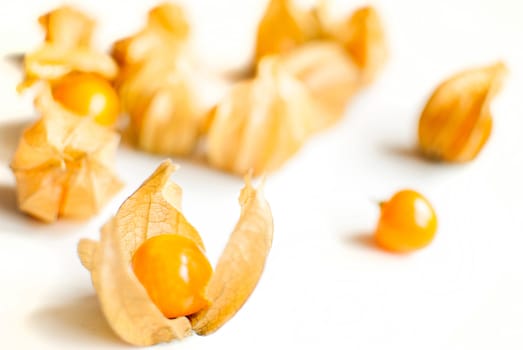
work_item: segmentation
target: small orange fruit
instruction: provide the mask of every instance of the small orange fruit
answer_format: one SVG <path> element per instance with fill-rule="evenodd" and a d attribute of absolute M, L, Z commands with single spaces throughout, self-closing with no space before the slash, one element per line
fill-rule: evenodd
<path fill-rule="evenodd" d="M 213 271 L 211 266 L 203 251 L 193 240 L 177 234 L 162 234 L 147 239 L 135 252 L 132 259 L 132 267 L 135 274 L 147 292 L 153 302 L 168 319 L 193 314 L 208 305 L 208 301 L 206 297 L 206 289 Z"/>
<path fill-rule="evenodd" d="M 395 252 L 410 252 L 427 246 L 433 239 L 436 233 L 437 227 L 437 218 L 433 208 L 426 198 L 416 191 L 410 190 L 403 190 L 398 192 L 388 201 L 381 204 L 381 213 L 375 233 L 375 241 L 381 247 L 387 250 Z"/>
<path fill-rule="evenodd" d="M 119 99 L 114 89 L 108 81 L 97 75 L 89 73 L 72 73 L 67 75 L 52 85 L 52 93 L 54 98 L 65 107 L 76 114 L 93 117 L 95 121 L 104 126 L 110 126 L 114 125 L 119 113 Z"/>

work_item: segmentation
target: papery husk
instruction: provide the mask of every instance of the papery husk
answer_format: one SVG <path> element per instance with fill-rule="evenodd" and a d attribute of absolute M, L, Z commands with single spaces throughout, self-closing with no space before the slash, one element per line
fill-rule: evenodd
<path fill-rule="evenodd" d="M 135 251 L 146 239 L 159 234 L 178 233 L 193 240 L 203 247 L 200 236 L 185 219 L 181 213 L 181 187 L 169 181 L 169 177 L 176 168 L 171 162 L 164 162 L 143 184 L 143 185 L 122 204 L 115 217 L 102 228 L 100 242 L 89 240 L 80 240 L 78 247 L 79 256 L 83 264 L 91 273 L 91 277 L 103 312 L 110 326 L 119 337 L 131 344 L 145 346 L 182 338 L 191 333 L 191 326 L 187 317 L 180 317 L 172 320 L 165 318 L 161 312 L 154 304 L 130 268 L 131 260 Z"/>
<path fill-rule="evenodd" d="M 261 189 L 256 190 L 251 186 L 249 177 L 247 177 L 245 186 L 242 190 L 239 200 L 242 209 L 240 218 L 220 258 L 209 283 L 207 296 L 210 301 L 209 306 L 190 317 L 193 329 L 197 333 L 201 335 L 207 335 L 216 331 L 237 313 L 253 292 L 263 272 L 266 260 L 272 244 L 273 232 L 273 222 L 270 208 L 264 197 Z"/>
<path fill-rule="evenodd" d="M 136 69 L 128 74 L 124 82 L 119 86 L 119 93 L 124 107 L 131 119 L 131 131 L 136 144 L 139 148 L 152 153 L 175 155 L 188 155 L 193 151 L 200 135 L 200 126 L 207 111 L 198 98 L 197 90 L 193 77 L 193 68 L 183 59 L 159 59 L 144 62 L 141 66 L 134 65 Z"/>
<path fill-rule="evenodd" d="M 270 0 L 258 26 L 255 53 L 255 62 L 259 61 L 263 56 L 285 53 L 307 42 L 319 37 L 321 32 L 319 20 L 313 10 L 302 10 L 295 6 L 291 0 Z"/>
<path fill-rule="evenodd" d="M 131 36 L 118 41 L 113 45 L 112 54 L 113 56 L 121 66 L 126 66 L 141 62 L 145 60 L 159 58 L 159 56 L 174 56 L 185 49 L 185 45 L 190 33 L 190 27 L 183 9 L 178 5 L 171 3 L 162 3 L 149 11 L 146 25 L 143 29 Z"/>
<path fill-rule="evenodd" d="M 95 73 L 109 80 L 115 79 L 118 69 L 116 64 L 109 55 L 95 51 L 87 47 L 68 48 L 53 44 L 45 44 L 37 50 L 25 56 L 24 63 L 24 68 L 26 76 L 25 81 L 20 84 L 19 89 L 20 91 L 39 80 L 54 81 L 72 72 Z"/>
<path fill-rule="evenodd" d="M 54 81 L 73 71 L 97 74 L 109 80 L 113 80 L 117 76 L 118 68 L 116 63 L 110 56 L 91 47 L 92 34 L 94 27 L 94 21 L 80 11 L 68 6 L 62 6 L 40 17 L 39 21 L 46 33 L 45 42 L 36 50 L 24 56 L 24 67 L 25 79 L 18 85 L 18 90 L 22 91 L 40 80 L 49 81 Z"/>
<path fill-rule="evenodd" d="M 427 103 L 420 117 L 418 128 L 418 135 L 419 145 L 423 153 L 432 159 L 454 162 L 465 162 L 474 159 L 481 150 L 489 138 L 492 126 L 492 119 L 490 107 L 492 100 L 500 90 L 504 79 L 507 73 L 507 69 L 504 63 L 499 62 L 489 66 L 463 71 L 453 76 L 437 87 Z"/>
<path fill-rule="evenodd" d="M 340 23 L 329 23 L 326 14 L 326 2 L 320 2 L 307 12 L 298 12 L 293 8 L 290 0 L 272 0 L 259 26 L 256 58 L 259 59 L 263 54 L 272 53 L 280 54 L 282 62 L 291 73 L 302 82 L 314 99 L 315 105 L 313 131 L 320 131 L 336 123 L 344 114 L 347 104 L 352 96 L 365 85 L 373 81 L 386 61 L 387 51 L 383 26 L 376 10 L 369 6 L 360 8 Z"/>
<path fill-rule="evenodd" d="M 86 47 L 91 46 L 92 37 L 95 25 L 95 21 L 84 13 L 70 6 L 64 5 L 53 10 L 39 17 L 38 21 L 46 33 L 45 38 L 46 42 L 57 45 L 63 48 Z"/>
<path fill-rule="evenodd" d="M 373 81 L 381 70 L 387 60 L 388 54 L 385 32 L 381 19 L 376 9 L 371 6 L 366 6 L 358 9 L 351 14 L 346 20 L 335 26 L 329 34 L 334 38 L 342 45 L 352 58 L 354 62 L 360 69 L 362 73 L 362 82 L 369 83 Z"/>
<path fill-rule="evenodd" d="M 311 97 L 306 88 L 279 63 L 277 57 L 267 56 L 259 63 L 257 76 L 253 79 L 237 83 L 215 108 L 212 115 L 207 137 L 206 154 L 210 164 L 218 168 L 241 175 L 251 171 L 255 175 L 276 170 L 301 148 L 307 137 L 312 133 L 314 125 L 313 115 L 315 107 Z"/>
<path fill-rule="evenodd" d="M 190 28 L 182 8 L 175 4 L 165 3 L 154 8 L 149 12 L 147 24 L 143 29 L 134 35 L 116 42 L 113 48 L 113 55 L 123 68 L 116 84 L 125 110 L 129 115 L 131 120 L 131 133 L 137 146 L 141 149 L 153 153 L 172 155 L 188 155 L 194 150 L 200 133 L 200 125 L 207 111 L 201 104 L 198 97 L 193 77 L 195 70 L 190 61 L 187 45 Z"/>
<path fill-rule="evenodd" d="M 114 218 L 103 227 L 100 242 L 84 239 L 78 243 L 78 253 L 83 265 L 89 270 L 104 314 L 113 330 L 125 341 L 134 345 L 145 346 L 182 338 L 190 334 L 193 328 L 188 317 L 180 317 L 173 319 L 166 319 L 148 296 L 146 291 L 129 268 L 133 254 L 146 239 L 159 234 L 180 234 L 194 241 L 203 248 L 203 244 L 198 233 L 186 220 L 181 212 L 181 190 L 179 186 L 169 181 L 169 177 L 176 168 L 170 161 L 164 161 L 136 192 L 125 201 Z M 191 317 L 196 332 L 206 334 L 215 330 L 225 323 L 243 304 L 254 288 L 261 274 L 272 239 L 272 214 L 260 190 L 254 190 L 248 181 L 240 198 L 242 213 L 239 221 L 225 249 L 208 286 L 210 306 Z"/>
<path fill-rule="evenodd" d="M 319 41 L 306 44 L 282 56 L 282 63 L 291 74 L 303 83 L 310 93 L 315 102 L 317 109 L 313 119 L 313 131 L 320 131 L 336 123 L 344 114 L 348 101 L 362 86 L 362 76 L 361 71 L 355 63 L 337 43 L 329 41 Z"/>
<path fill-rule="evenodd" d="M 115 154 L 119 141 L 119 135 L 99 125 L 90 118 L 77 116 L 73 114 L 54 101 L 48 88 L 44 88 L 35 100 L 36 108 L 42 113 L 42 117 L 24 132 L 10 166 L 16 178 L 19 209 L 45 222 L 51 222 L 60 217 L 79 219 L 86 219 L 97 213 L 120 189 L 122 184 L 112 170 Z"/>

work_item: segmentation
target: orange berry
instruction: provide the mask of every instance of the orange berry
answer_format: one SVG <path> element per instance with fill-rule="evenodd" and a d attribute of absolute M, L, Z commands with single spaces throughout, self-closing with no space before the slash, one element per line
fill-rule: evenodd
<path fill-rule="evenodd" d="M 52 85 L 52 93 L 54 98 L 65 107 L 76 114 L 93 117 L 95 121 L 104 126 L 110 126 L 114 125 L 119 113 L 119 102 L 117 94 L 109 82 L 102 78 L 96 75 L 88 73 L 70 73 Z"/>
<path fill-rule="evenodd" d="M 426 198 L 416 191 L 410 190 L 403 190 L 398 192 L 388 201 L 381 205 L 381 212 L 375 235 L 375 241 L 381 247 L 387 250 L 397 252 L 408 252 L 422 248 L 428 245 L 434 238 L 437 228 L 437 218 L 433 208 Z"/>
<path fill-rule="evenodd" d="M 181 235 L 173 234 L 164 234 L 148 238 L 135 252 L 132 261 L 132 267 L 135 274 L 147 292 L 153 302 L 168 319 L 193 314 L 209 304 L 206 298 L 206 288 L 212 274 L 212 268 L 204 253 L 194 241 Z"/>

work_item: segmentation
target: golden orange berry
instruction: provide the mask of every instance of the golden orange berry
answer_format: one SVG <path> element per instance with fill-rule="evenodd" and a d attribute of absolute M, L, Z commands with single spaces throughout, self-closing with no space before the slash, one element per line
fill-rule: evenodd
<path fill-rule="evenodd" d="M 162 234 L 147 239 L 135 252 L 132 261 L 133 270 L 138 279 L 144 287 L 153 302 L 168 319 L 192 314 L 207 306 L 206 289 L 213 271 L 211 266 L 204 253 L 196 243 L 190 239 L 176 234 Z"/>
<path fill-rule="evenodd" d="M 55 83 L 52 88 L 53 97 L 65 107 L 76 114 L 93 117 L 95 121 L 104 126 L 111 126 L 115 124 L 119 111 L 119 102 L 118 97 L 115 91 L 108 81 L 94 74 L 84 73 L 72 73 L 67 75 Z"/>
<path fill-rule="evenodd" d="M 426 198 L 416 191 L 410 190 L 403 190 L 398 192 L 388 201 L 381 204 L 381 212 L 375 235 L 375 241 L 381 247 L 387 250 L 397 252 L 408 252 L 422 248 L 428 245 L 434 238 L 437 228 L 437 218 L 433 208 Z"/>

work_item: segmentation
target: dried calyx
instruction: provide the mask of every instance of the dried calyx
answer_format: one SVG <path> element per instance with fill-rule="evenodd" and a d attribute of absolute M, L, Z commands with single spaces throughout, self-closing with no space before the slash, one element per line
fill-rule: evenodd
<path fill-rule="evenodd" d="M 170 3 L 163 3 L 149 10 L 146 24 L 143 28 L 133 35 L 119 40 L 113 44 L 112 55 L 121 66 L 126 67 L 129 65 L 139 64 L 154 57 L 155 58 L 161 57 L 165 55 L 174 56 L 180 54 L 186 44 L 190 34 L 190 28 L 183 9 L 177 5 Z"/>
<path fill-rule="evenodd" d="M 319 131 L 333 124 L 343 116 L 347 104 L 352 96 L 363 87 L 375 79 L 388 57 L 383 25 L 375 9 L 371 7 L 362 7 L 340 22 L 328 23 L 326 17 L 320 15 L 326 3 L 322 2 L 308 11 L 295 9 L 290 0 L 272 0 L 258 28 L 256 60 L 260 60 L 266 54 L 278 54 L 286 67 L 310 92 L 316 106 L 316 118 L 314 130 Z"/>
<path fill-rule="evenodd" d="M 41 220 L 50 222 L 62 217 L 85 219 L 97 213 L 101 208 L 121 187 L 121 183 L 112 170 L 119 137 L 116 133 L 98 124 L 91 118 L 76 115 L 65 109 L 54 100 L 48 88 L 44 88 L 36 98 L 35 105 L 42 115 L 40 119 L 24 131 L 12 161 L 11 166 L 16 178 L 17 186 L 18 203 L 21 210 Z"/>
<path fill-rule="evenodd" d="M 154 8 L 149 13 L 148 20 L 144 28 L 134 35 L 116 42 L 113 47 L 113 55 L 121 66 L 121 72 L 117 80 L 118 91 L 125 111 L 129 114 L 131 122 L 130 126 L 133 139 L 139 148 L 154 153 L 164 154 L 187 155 L 194 151 L 200 134 L 201 124 L 207 112 L 207 108 L 199 95 L 195 76 L 196 70 L 188 53 L 189 25 L 180 6 L 165 3 Z"/>
<path fill-rule="evenodd" d="M 489 138 L 492 127 L 492 119 L 490 107 L 492 100 L 499 91 L 507 71 L 506 66 L 500 62 L 489 66 L 463 71 L 453 76 L 438 86 L 427 103 L 420 117 L 418 128 L 418 139 L 420 148 L 425 155 L 433 159 L 452 162 L 465 162 L 474 159 L 479 153 Z"/>
<path fill-rule="evenodd" d="M 251 170 L 257 175 L 263 172 L 275 170 L 298 151 L 312 131 L 314 112 L 314 106 L 310 95 L 303 85 L 289 73 L 276 57 L 266 57 L 259 63 L 257 76 L 253 79 L 237 83 L 211 113 L 206 147 L 207 159 L 212 166 L 238 174 L 244 174 Z"/>
<path fill-rule="evenodd" d="M 100 241 L 84 239 L 79 242 L 78 251 L 82 264 L 89 270 L 104 314 L 115 333 L 128 343 L 144 346 L 182 338 L 194 332 L 203 336 L 214 332 L 230 319 L 241 307 L 249 297 L 261 276 L 272 241 L 273 228 L 271 211 L 260 189 L 254 189 L 248 179 L 240 195 L 241 215 L 218 262 L 207 288 L 207 297 L 209 304 L 194 314 L 170 319 L 166 318 L 156 306 L 129 267 L 132 258 L 138 248 L 150 238 L 168 233 L 182 236 L 195 242 L 197 246 L 203 247 L 202 239 L 192 225 L 186 220 L 181 211 L 181 188 L 168 179 L 176 167 L 169 161 L 164 161 L 142 186 L 123 203 L 115 216 L 102 228 Z"/>
<path fill-rule="evenodd" d="M 134 35 L 116 42 L 113 48 L 113 55 L 119 63 L 121 69 L 117 84 L 124 109 L 130 117 L 131 135 L 138 147 L 153 153 L 188 156 L 201 150 L 211 166 L 241 175 L 250 170 L 256 175 L 276 170 L 298 151 L 309 136 L 334 124 L 343 116 L 347 103 L 354 94 L 375 77 L 386 59 L 386 48 L 383 29 L 376 11 L 370 7 L 359 9 L 341 22 L 327 26 L 320 13 L 320 6 L 305 10 L 293 6 L 291 0 L 271 0 L 258 28 L 256 55 L 256 75 L 246 80 L 234 83 L 228 93 L 212 108 L 202 101 L 196 66 L 190 55 L 190 26 L 181 8 L 172 4 L 163 4 L 151 9 L 146 26 Z"/>
<path fill-rule="evenodd" d="M 338 44 L 326 41 L 322 42 L 318 41 L 306 44 L 284 55 L 280 59 L 286 70 L 301 83 L 309 92 L 315 107 L 312 129 L 314 131 L 320 131 L 336 123 L 343 116 L 348 100 L 362 87 L 362 77 L 360 69 L 353 61 L 349 59 L 344 51 Z"/>
<path fill-rule="evenodd" d="M 251 168 L 257 174 L 276 170 L 298 151 L 309 136 L 334 124 L 343 116 L 347 102 L 360 89 L 374 78 L 386 59 L 386 48 L 383 29 L 378 16 L 372 7 L 361 8 L 338 25 L 333 33 L 323 24 L 316 7 L 306 11 L 295 8 L 290 0 L 271 0 L 258 28 L 256 53 L 257 73 L 255 77 L 235 84 L 231 90 L 213 110 L 207 120 L 208 130 L 205 151 L 210 164 L 218 168 L 242 175 Z"/>
<path fill-rule="evenodd" d="M 40 17 L 39 21 L 46 33 L 44 43 L 36 50 L 25 55 L 24 62 L 25 80 L 17 87 L 21 91 L 29 87 L 39 80 L 54 81 L 72 72 L 87 72 L 97 74 L 109 80 L 116 77 L 118 68 L 112 57 L 91 47 L 92 35 L 95 23 L 92 19 L 80 11 L 68 6 L 62 6 Z"/>
<path fill-rule="evenodd" d="M 258 26 L 255 53 L 255 60 L 257 61 L 267 55 L 279 54 L 288 52 L 307 42 L 317 39 L 321 36 L 321 25 L 315 9 L 308 10 L 302 9 L 294 5 L 292 1 L 286 0 L 270 0 L 263 16 Z"/>
<path fill-rule="evenodd" d="M 372 6 L 361 7 L 339 22 L 331 23 L 324 13 L 327 1 L 320 1 L 310 9 L 301 9 L 293 4 L 293 0 L 271 0 L 258 27 L 255 58 L 256 62 L 266 55 L 287 54 L 305 44 L 317 41 L 321 42 L 330 41 L 340 46 L 359 69 L 364 83 L 369 83 L 377 76 L 387 58 L 387 49 L 384 30 L 379 15 Z"/>

